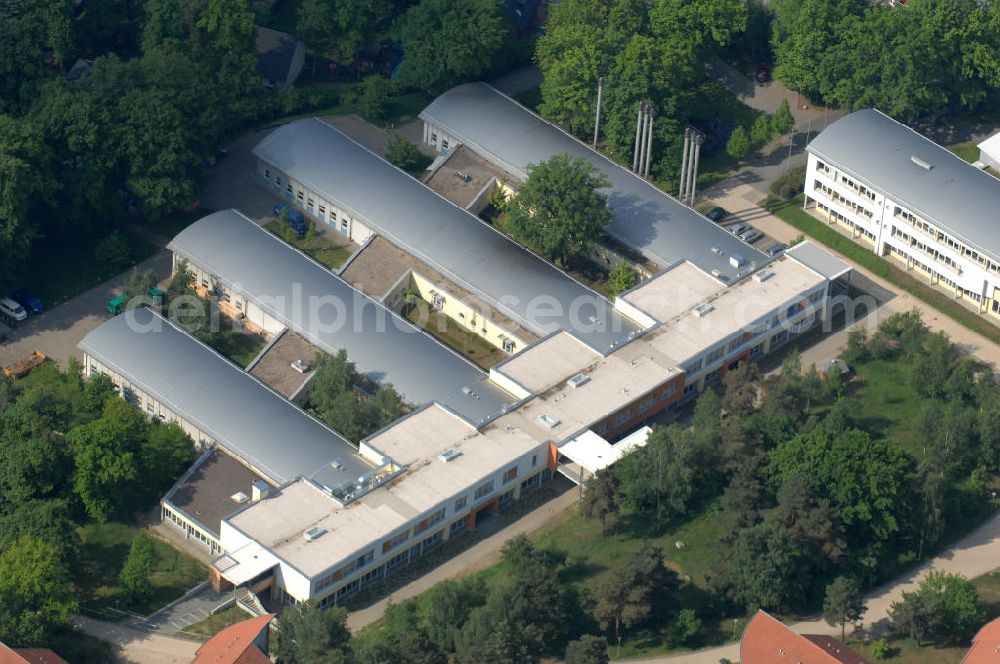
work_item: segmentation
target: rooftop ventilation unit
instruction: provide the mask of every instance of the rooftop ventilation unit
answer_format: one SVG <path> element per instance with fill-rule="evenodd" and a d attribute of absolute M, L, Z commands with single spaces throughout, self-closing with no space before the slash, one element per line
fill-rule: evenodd
<path fill-rule="evenodd" d="M 773 277 L 775 273 L 771 270 L 767 269 L 764 269 L 759 271 L 754 274 L 753 278 L 756 282 L 761 283 Z"/>
<path fill-rule="evenodd" d="M 234 502 L 239 504 L 243 504 L 249 500 L 249 496 L 241 491 L 230 496 L 230 499 Z"/>
<path fill-rule="evenodd" d="M 560 420 L 546 414 L 539 415 L 539 420 L 549 428 L 555 428 L 560 424 Z"/>
<path fill-rule="evenodd" d="M 722 272 L 720 270 L 716 269 L 712 269 L 711 272 L 712 276 L 719 278 L 722 276 Z"/>
<path fill-rule="evenodd" d="M 343 467 L 342 466 L 341 462 L 339 460 L 335 460 L 330 463 L 331 468 L 335 470 L 339 470 Z"/>
<path fill-rule="evenodd" d="M 694 309 L 694 314 L 700 318 L 705 316 L 714 310 L 714 306 L 709 303 L 705 303 L 698 306 Z"/>
<path fill-rule="evenodd" d="M 721 248 L 718 246 L 713 246 L 711 249 L 712 252 L 716 254 L 721 254 L 722 252 Z"/>
<path fill-rule="evenodd" d="M 729 258 L 729 263 L 733 268 L 738 269 L 743 266 L 746 262 L 744 258 L 740 255 L 736 254 L 732 254 Z"/>
<path fill-rule="evenodd" d="M 910 158 L 913 163 L 922 168 L 929 171 L 934 167 L 928 162 L 912 154 Z"/>
<path fill-rule="evenodd" d="M 462 455 L 462 451 L 453 448 L 443 451 L 439 456 L 439 461 L 446 463 L 451 461 L 457 458 Z"/>
<path fill-rule="evenodd" d="M 567 381 L 569 385 L 574 388 L 578 388 L 584 385 L 592 379 L 588 374 L 581 373 L 574 376 Z"/>
<path fill-rule="evenodd" d="M 313 526 L 304 532 L 303 535 L 304 539 L 310 542 L 317 539 L 327 532 L 325 528 L 321 526 Z"/>

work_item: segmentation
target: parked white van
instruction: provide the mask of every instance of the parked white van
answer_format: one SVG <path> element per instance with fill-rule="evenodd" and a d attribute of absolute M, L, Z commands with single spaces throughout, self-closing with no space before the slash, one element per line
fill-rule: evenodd
<path fill-rule="evenodd" d="M 28 315 L 24 308 L 20 304 L 9 298 L 0 298 L 0 316 L 1 316 L 18 321 L 22 321 L 26 319 Z"/>

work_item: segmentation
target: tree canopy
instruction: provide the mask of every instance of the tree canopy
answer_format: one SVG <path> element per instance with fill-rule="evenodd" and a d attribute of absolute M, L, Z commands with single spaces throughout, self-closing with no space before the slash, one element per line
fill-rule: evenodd
<path fill-rule="evenodd" d="M 435 95 L 461 82 L 477 78 L 490 67 L 493 59 L 501 50 L 509 31 L 504 14 L 504 3 L 500 0 L 466 0 L 462 2 L 447 0 L 423 0 L 406 12 L 401 19 L 399 33 L 404 53 L 398 76 L 401 83 Z"/>
<path fill-rule="evenodd" d="M 546 161 L 528 166 L 528 179 L 512 202 L 504 227 L 512 235 L 551 259 L 560 259 L 564 265 L 571 256 L 584 254 L 591 248 L 599 233 L 611 220 L 606 198 L 599 190 L 610 185 L 609 181 L 582 157 L 571 158 L 563 154 L 557 154 Z"/>
<path fill-rule="evenodd" d="M 773 46 L 776 59 L 775 75 L 791 87 L 817 100 L 854 110 L 873 106 L 905 121 L 950 110 L 975 109 L 986 101 L 989 89 L 1000 81 L 998 46 L 1000 42 L 1000 8 L 994 3 L 982 3 L 975 0 L 911 0 L 904 11 L 862 0 L 776 0 L 773 4 L 777 15 L 773 30 Z"/>

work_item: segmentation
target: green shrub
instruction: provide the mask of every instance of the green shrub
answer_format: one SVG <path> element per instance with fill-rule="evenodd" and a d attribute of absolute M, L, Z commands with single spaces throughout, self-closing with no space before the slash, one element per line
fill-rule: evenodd
<path fill-rule="evenodd" d="M 879 639 L 872 643 L 871 652 L 873 657 L 878 660 L 885 660 L 889 655 L 891 650 L 888 643 L 885 639 Z"/>
<path fill-rule="evenodd" d="M 393 135 L 389 140 L 384 156 L 391 163 L 401 169 L 411 173 L 416 173 L 426 168 L 431 159 L 419 151 L 418 147 L 411 141 L 400 135 Z"/>
<path fill-rule="evenodd" d="M 772 194 L 784 200 L 788 200 L 804 192 L 804 186 L 806 166 L 802 165 L 793 168 L 772 182 L 770 189 Z"/>

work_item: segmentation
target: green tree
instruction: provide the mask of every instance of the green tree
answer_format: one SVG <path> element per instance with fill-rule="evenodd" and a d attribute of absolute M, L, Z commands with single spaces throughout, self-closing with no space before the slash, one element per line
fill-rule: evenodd
<path fill-rule="evenodd" d="M 564 266 L 570 256 L 585 254 L 591 247 L 601 229 L 611 221 L 606 197 L 597 190 L 610 186 L 610 182 L 582 157 L 571 158 L 558 153 L 543 163 L 528 165 L 528 179 L 513 202 L 507 218 L 506 227 L 513 236 L 531 246 L 550 259 L 560 259 Z"/>
<path fill-rule="evenodd" d="M 405 55 L 398 72 L 398 79 L 401 84 L 433 94 L 439 93 L 463 81 L 477 78 L 487 70 L 507 37 L 508 28 L 504 15 L 504 6 L 502 0 L 469 0 L 458 3 L 447 0 L 423 0 L 411 8 L 402 16 L 399 28 L 400 39 Z"/>
<path fill-rule="evenodd" d="M 137 453 L 145 433 L 145 424 L 140 414 L 123 400 L 113 399 L 107 401 L 101 418 L 71 429 L 66 436 L 74 461 L 73 487 L 90 517 L 102 522 L 122 512 L 126 504 L 126 489 L 139 478 Z"/>
<path fill-rule="evenodd" d="M 739 161 L 743 160 L 749 153 L 750 149 L 750 139 L 742 125 L 738 125 L 734 130 L 727 141 L 726 148 L 728 154 L 735 159 Z"/>
<path fill-rule="evenodd" d="M 883 439 L 873 439 L 866 433 L 854 430 L 838 433 L 829 432 L 821 427 L 799 435 L 781 444 L 771 452 L 768 472 L 772 486 L 781 486 L 796 474 L 807 478 L 811 487 L 829 498 L 846 528 L 847 539 L 855 555 L 860 554 L 862 547 L 885 545 L 900 529 L 899 517 L 904 511 L 911 462 L 897 446 Z"/>
<path fill-rule="evenodd" d="M 149 597 L 152 591 L 151 578 L 153 559 L 152 541 L 143 532 L 137 532 L 132 540 L 129 552 L 119 575 L 119 579 L 129 601 L 133 603 L 140 603 Z"/>
<path fill-rule="evenodd" d="M 608 664 L 609 660 L 607 641 L 605 637 L 588 634 L 584 634 L 578 639 L 570 642 L 566 648 L 564 658 L 566 664 Z"/>
<path fill-rule="evenodd" d="M 177 423 L 164 424 L 154 420 L 149 427 L 139 455 L 139 462 L 144 482 L 156 496 L 160 495 L 174 483 L 192 462 L 194 454 L 194 445 L 191 439 Z"/>
<path fill-rule="evenodd" d="M 772 126 L 771 119 L 764 113 L 760 113 L 756 118 L 750 129 L 750 143 L 754 146 L 761 146 L 767 143 L 770 139 L 774 130 Z"/>
<path fill-rule="evenodd" d="M 803 554 L 788 528 L 776 520 L 766 519 L 762 522 L 739 531 L 732 545 L 726 565 L 734 599 L 750 612 L 760 609 L 775 611 L 790 610 L 801 606 L 810 582 L 808 571 L 809 561 Z"/>
<path fill-rule="evenodd" d="M 795 122 L 790 110 L 790 106 L 787 99 L 782 99 L 778 108 L 771 118 L 771 125 L 774 131 L 782 135 L 786 134 L 794 129 Z"/>
<path fill-rule="evenodd" d="M 594 587 L 592 593 L 592 613 L 603 629 L 613 628 L 616 639 L 621 640 L 624 630 L 643 623 L 652 616 L 658 607 L 664 607 L 670 605 L 670 599 L 677 586 L 677 575 L 664 565 L 662 551 L 654 547 L 646 546 L 633 554 Z"/>
<path fill-rule="evenodd" d="M 131 251 L 128 241 L 121 232 L 115 230 L 98 242 L 94 252 L 94 260 L 107 269 L 109 274 L 116 274 L 128 266 L 131 261 Z"/>
<path fill-rule="evenodd" d="M 628 264 L 624 262 L 610 272 L 608 279 L 608 286 L 610 293 L 612 299 L 634 286 L 637 280 L 637 273 Z"/>
<path fill-rule="evenodd" d="M 629 452 L 616 465 L 614 471 L 621 481 L 621 492 L 624 503 L 638 510 L 655 512 L 658 521 L 677 518 L 685 514 L 696 497 L 710 492 L 715 484 L 714 461 L 719 451 L 708 446 L 715 443 L 715 438 L 700 436 L 676 426 L 657 426 L 649 435 L 646 445 Z"/>
<path fill-rule="evenodd" d="M 673 618 L 668 626 L 668 640 L 671 645 L 682 645 L 691 642 L 698 634 L 701 631 L 702 623 L 695 610 L 690 608 L 680 609 Z"/>
<path fill-rule="evenodd" d="M 361 83 L 362 92 L 359 98 L 359 110 L 361 115 L 371 123 L 381 125 L 385 122 L 388 110 L 387 106 L 392 86 L 392 82 L 378 75 L 373 75 L 365 78 Z"/>
<path fill-rule="evenodd" d="M 897 630 L 915 639 L 918 643 L 931 642 L 938 644 L 964 643 L 972 636 L 984 620 L 984 614 L 976 587 L 972 582 L 957 574 L 951 574 L 938 570 L 931 570 L 914 592 L 904 592 L 902 601 L 894 602 L 890 610 L 890 616 Z"/>
<path fill-rule="evenodd" d="M 607 523 L 610 516 L 613 525 L 620 512 L 622 500 L 620 492 L 620 481 L 616 475 L 606 469 L 599 471 L 586 482 L 581 508 L 583 515 L 588 518 L 599 518 L 602 526 L 602 537 L 607 535 Z"/>
<path fill-rule="evenodd" d="M 427 156 L 420 152 L 416 144 L 399 134 L 394 134 L 389 139 L 384 156 L 391 163 L 401 169 L 413 174 L 422 170 L 430 160 Z"/>
<path fill-rule="evenodd" d="M 845 641 L 846 624 L 856 622 L 862 618 L 867 608 L 863 601 L 860 588 L 855 580 L 842 576 L 835 579 L 826 587 L 823 604 L 823 615 L 826 622 L 833 626 L 839 625 L 841 629 L 841 641 Z"/>
<path fill-rule="evenodd" d="M 290 607 L 283 612 L 281 629 L 278 633 L 277 652 L 280 661 L 287 664 L 348 664 L 353 661 L 350 648 L 350 633 L 346 625 L 347 613 L 342 607 L 320 608 L 315 602 L 307 602 L 302 605 Z"/>
<path fill-rule="evenodd" d="M 296 32 L 308 47 L 312 54 L 311 78 L 315 81 L 316 65 L 318 60 L 329 53 L 337 46 L 339 33 L 331 27 L 337 22 L 337 6 L 329 0 L 304 0 L 299 6 L 296 27 Z"/>
<path fill-rule="evenodd" d="M 0 640 L 24 646 L 48 644 L 56 630 L 69 626 L 70 611 L 75 610 L 76 604 L 73 598 L 73 587 L 67 563 L 60 559 L 58 550 L 31 536 L 23 536 L 0 553 L 0 596 L 3 600 L 0 604 Z"/>
<path fill-rule="evenodd" d="M 459 640 L 461 631 L 473 610 L 484 605 L 487 599 L 486 589 L 482 580 L 476 576 L 458 580 L 447 580 L 432 587 L 428 592 L 424 611 L 428 634 L 432 641 L 445 651 L 455 651 Z"/>

